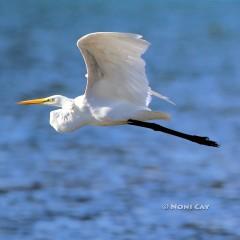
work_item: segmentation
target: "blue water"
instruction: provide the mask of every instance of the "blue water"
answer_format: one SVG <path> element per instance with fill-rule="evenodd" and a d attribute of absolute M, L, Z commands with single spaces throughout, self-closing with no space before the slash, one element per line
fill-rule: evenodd
<path fill-rule="evenodd" d="M 184 239 L 240 239 L 240 180 L 239 176 L 240 108 L 240 1 L 233 1 L 128 1 L 90 1 L 60 0 L 24 1 L 12 0 L 0 2 L 0 117 L 0 240 L 6 240 L 125 239 L 133 240 Z M 72 97 L 82 94 L 86 82 L 84 76 L 86 70 L 81 56 L 76 46 L 77 39 L 84 34 L 97 31 L 119 31 L 140 33 L 153 44 L 145 55 L 148 77 L 153 88 L 171 98 L 178 105 L 174 106 L 153 98 L 152 108 L 169 112 L 173 119 L 163 125 L 193 134 L 206 135 L 222 144 L 220 149 L 209 148 L 159 133 L 131 126 L 124 126 L 103 128 L 97 127 L 86 127 L 70 134 L 58 134 L 48 125 L 50 108 L 43 106 L 22 107 L 15 104 L 17 100 L 60 94 Z M 209 210 L 163 210 L 163 204 L 195 204 L 210 204 Z"/>

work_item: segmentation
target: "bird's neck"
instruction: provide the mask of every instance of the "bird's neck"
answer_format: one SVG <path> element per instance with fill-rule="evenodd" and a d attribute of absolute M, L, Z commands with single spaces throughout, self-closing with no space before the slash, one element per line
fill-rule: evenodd
<path fill-rule="evenodd" d="M 62 108 L 71 108 L 73 104 L 73 99 L 68 98 L 64 96 L 62 96 L 55 105 L 56 106 Z"/>
<path fill-rule="evenodd" d="M 86 104 L 86 100 L 85 95 L 82 95 L 77 97 L 73 100 L 74 102 L 74 104 L 78 106 L 79 110 L 80 109 L 84 108 Z"/>

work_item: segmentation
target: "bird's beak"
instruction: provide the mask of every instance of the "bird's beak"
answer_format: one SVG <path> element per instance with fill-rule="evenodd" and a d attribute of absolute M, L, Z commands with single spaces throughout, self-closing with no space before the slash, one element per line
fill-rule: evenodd
<path fill-rule="evenodd" d="M 17 102 L 17 104 L 26 105 L 39 104 L 43 104 L 49 101 L 49 98 L 39 98 L 37 99 L 25 100 Z"/>

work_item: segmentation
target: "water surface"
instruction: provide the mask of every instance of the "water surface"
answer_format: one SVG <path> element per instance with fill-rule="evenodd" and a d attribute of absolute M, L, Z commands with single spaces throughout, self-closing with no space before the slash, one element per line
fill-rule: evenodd
<path fill-rule="evenodd" d="M 154 1 L 54 1 L 14 1 L 0 2 L 0 74 L 1 100 L 0 115 L 0 240 L 102 239 L 240 239 L 240 202 L 239 157 L 240 127 L 239 120 L 240 110 L 240 60 L 240 17 L 239 13 L 240 5 L 238 1 Z M 70 134 L 59 135 L 48 125 L 50 108 L 44 107 L 23 107 L 15 105 L 16 101 L 26 98 L 43 97 L 55 94 L 61 94 L 72 98 L 83 93 L 85 84 L 85 67 L 75 43 L 80 36 L 94 31 L 117 31 L 141 33 L 153 45 L 145 55 L 148 77 L 153 88 L 170 97 L 177 105 L 173 106 L 153 98 L 152 108 L 170 112 L 172 119 L 166 126 L 191 133 L 208 136 L 219 141 L 221 145 L 221 149 L 214 149 L 198 145 L 148 130 L 127 126 L 103 128 L 97 127 L 87 127 Z M 207 211 L 164 210 L 162 206 L 173 203 L 182 204 L 197 203 L 211 205 Z"/>

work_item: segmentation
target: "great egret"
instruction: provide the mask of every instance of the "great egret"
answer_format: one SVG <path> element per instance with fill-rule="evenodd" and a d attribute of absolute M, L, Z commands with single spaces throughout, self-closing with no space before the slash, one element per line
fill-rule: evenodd
<path fill-rule="evenodd" d="M 21 101 L 17 104 L 43 104 L 61 108 L 50 112 L 50 125 L 58 132 L 67 132 L 72 131 L 86 125 L 97 125 L 104 126 L 126 124 L 134 125 L 144 127 L 174 135 L 197 143 L 217 147 L 218 143 L 211 141 L 206 137 L 202 137 L 181 133 L 161 126 L 153 123 L 148 123 L 143 121 L 157 119 L 169 120 L 169 115 L 163 112 L 153 111 L 148 107 L 151 100 L 151 96 L 157 97 L 172 103 L 167 97 L 156 92 L 151 89 L 145 72 L 145 62 L 141 56 L 146 51 L 149 46 L 149 42 L 143 40 L 141 35 L 129 33 L 107 32 L 99 32 L 86 35 L 77 41 L 77 45 L 83 56 L 87 69 L 87 84 L 84 94 L 73 99 L 68 98 L 60 95 L 56 95 L 44 98 Z"/>

